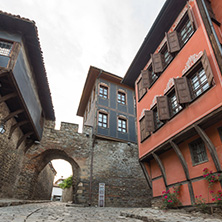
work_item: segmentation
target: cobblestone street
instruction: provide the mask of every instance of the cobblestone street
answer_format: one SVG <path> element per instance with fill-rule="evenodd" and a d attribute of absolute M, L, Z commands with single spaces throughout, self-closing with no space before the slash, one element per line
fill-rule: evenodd
<path fill-rule="evenodd" d="M 207 214 L 195 213 L 190 214 L 182 211 L 165 211 L 156 209 L 148 208 L 106 208 L 84 207 L 67 207 L 66 204 L 58 202 L 54 202 L 50 203 L 32 204 L 6 207 L 0 207 L 0 221 L 3 222 L 60 222 L 85 222 L 83 221 L 98 222 L 102 221 L 105 222 L 125 222 L 123 221 L 136 222 L 146 221 L 153 222 L 186 222 L 190 221 L 195 222 L 218 222 L 222 221 L 222 219 L 218 217 L 212 216 Z"/>

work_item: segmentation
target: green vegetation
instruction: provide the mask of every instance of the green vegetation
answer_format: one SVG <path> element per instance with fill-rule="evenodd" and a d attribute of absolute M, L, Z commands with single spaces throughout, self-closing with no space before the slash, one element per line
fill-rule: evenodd
<path fill-rule="evenodd" d="M 65 179 L 64 180 L 63 182 L 59 184 L 59 187 L 63 189 L 68 188 L 70 188 L 72 185 L 73 181 L 73 177 L 71 176 Z"/>

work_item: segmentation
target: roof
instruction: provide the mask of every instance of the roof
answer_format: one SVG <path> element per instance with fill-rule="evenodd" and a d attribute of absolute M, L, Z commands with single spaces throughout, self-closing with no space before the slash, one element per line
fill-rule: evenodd
<path fill-rule="evenodd" d="M 23 40 L 26 46 L 31 65 L 32 65 L 34 72 L 35 79 L 38 86 L 38 93 L 43 110 L 44 110 L 45 118 L 51 120 L 55 120 L 55 115 L 50 91 L 46 72 L 43 57 L 39 39 L 38 35 L 38 31 L 34 21 L 32 21 L 26 18 L 23 18 L 18 15 L 12 15 L 12 14 L 0 11 L 0 26 L 3 30 L 14 33 L 18 33 L 22 34 Z"/>
<path fill-rule="evenodd" d="M 150 58 L 150 54 L 154 52 L 159 45 L 163 39 L 165 35 L 165 32 L 169 32 L 168 31 L 176 19 L 181 11 L 183 9 L 187 2 L 187 0 L 166 0 L 166 1 L 156 19 L 149 31 L 131 64 L 126 73 L 124 77 L 122 82 L 132 87 L 134 87 L 135 82 L 138 77 L 139 76 L 141 71 L 145 66 L 149 60 Z"/>
<path fill-rule="evenodd" d="M 95 83 L 96 79 L 100 77 L 101 78 L 120 84 L 122 84 L 122 77 L 120 77 L 111 73 L 105 71 L 101 69 L 91 66 L 90 67 L 88 73 L 83 90 L 80 101 L 79 106 L 77 111 L 77 115 L 83 117 L 84 115 L 85 110 L 90 96 Z"/>

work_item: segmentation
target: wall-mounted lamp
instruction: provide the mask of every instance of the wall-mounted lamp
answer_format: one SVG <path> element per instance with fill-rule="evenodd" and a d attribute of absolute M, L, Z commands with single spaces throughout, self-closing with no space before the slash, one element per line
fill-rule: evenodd
<path fill-rule="evenodd" d="M 0 126 L 0 134 L 4 134 L 6 130 L 5 131 L 5 127 L 3 123 L 1 123 Z"/>

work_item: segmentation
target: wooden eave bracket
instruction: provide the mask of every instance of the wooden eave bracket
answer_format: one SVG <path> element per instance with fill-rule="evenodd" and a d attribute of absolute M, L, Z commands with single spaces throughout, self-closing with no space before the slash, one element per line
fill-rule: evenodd
<path fill-rule="evenodd" d="M 24 125 L 28 123 L 30 121 L 26 120 L 25 121 L 19 122 L 13 125 L 10 130 L 9 134 L 8 139 L 10 139 L 15 129 Z"/>
<path fill-rule="evenodd" d="M 12 93 L 11 93 L 0 98 L 0 105 L 3 101 L 4 102 L 8 100 L 17 96 L 18 95 L 14 92 Z"/>
<path fill-rule="evenodd" d="M 12 118 L 17 115 L 24 112 L 24 109 L 20 109 L 11 113 L 1 121 L 4 123 L 5 123 Z"/>
<path fill-rule="evenodd" d="M 23 135 L 19 140 L 17 144 L 16 149 L 18 149 L 22 142 L 29 136 L 33 134 L 34 134 L 33 130 L 32 132 L 29 132 Z"/>

